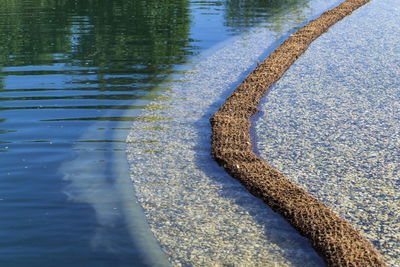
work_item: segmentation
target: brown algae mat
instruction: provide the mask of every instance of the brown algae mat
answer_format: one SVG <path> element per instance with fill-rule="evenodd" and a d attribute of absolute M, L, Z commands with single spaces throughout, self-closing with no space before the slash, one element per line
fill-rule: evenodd
<path fill-rule="evenodd" d="M 272 168 L 268 163 L 257 157 L 253 151 L 250 133 L 251 124 L 250 119 L 258 110 L 258 104 L 271 85 L 275 83 L 307 48 L 312 41 L 328 30 L 328 28 L 358 8 L 369 2 L 369 0 L 347 0 L 338 6 L 324 13 L 319 17 L 300 29 L 286 40 L 243 81 L 210 120 L 212 127 L 212 154 L 216 161 L 225 168 L 230 175 L 237 179 L 252 193 L 261 198 L 274 210 L 284 217 L 302 234 L 310 239 L 313 246 L 325 259 L 329 266 L 386 266 L 377 249 L 346 221 L 341 218 L 328 207 L 303 189 L 291 181 L 278 171 Z"/>

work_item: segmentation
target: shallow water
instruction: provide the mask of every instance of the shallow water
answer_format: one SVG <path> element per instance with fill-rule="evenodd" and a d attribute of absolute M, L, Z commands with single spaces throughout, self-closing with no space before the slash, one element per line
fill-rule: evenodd
<path fill-rule="evenodd" d="M 282 41 L 292 29 L 304 23 L 306 18 L 314 17 L 329 6 L 334 5 L 335 1 L 310 1 L 307 5 L 280 13 L 273 14 L 265 23 L 202 53 L 193 63 L 190 69 L 175 82 L 170 84 L 170 90 L 163 93 L 164 98 L 150 103 L 154 106 L 163 106 L 163 109 L 147 110 L 142 115 L 156 120 L 134 122 L 128 138 L 128 156 L 136 194 L 148 220 L 152 231 L 173 264 L 177 266 L 207 265 L 268 266 L 322 266 L 323 262 L 313 250 L 307 240 L 299 235 L 288 223 L 259 200 L 248 193 L 241 185 L 226 174 L 212 159 L 210 153 L 210 125 L 208 120 L 242 79 L 270 52 Z"/>
<path fill-rule="evenodd" d="M 0 266 L 94 266 L 168 265 L 167 259 L 150 232 L 136 201 L 126 164 L 125 141 L 133 122 L 155 122 L 169 118 L 146 116 L 147 110 L 162 110 L 166 104 L 153 105 L 153 101 L 168 100 L 172 82 L 182 80 L 182 76 L 193 64 L 232 41 L 225 41 L 255 27 L 270 29 L 272 33 L 268 42 L 273 43 L 283 33 L 306 20 L 313 12 L 310 3 L 326 8 L 332 1 L 289 0 L 285 1 L 201 1 L 170 0 L 162 2 L 150 0 L 121 1 L 56 1 L 23 0 L 19 1 L 2 1 L 0 5 L 0 139 L 1 178 L 0 191 L 1 215 Z M 156 142 L 150 133 L 135 143 L 143 148 Z M 244 70 L 254 63 L 249 61 Z"/>
<path fill-rule="evenodd" d="M 261 107 L 262 113 L 255 122 L 256 142 L 260 155 L 278 169 L 336 211 L 364 233 L 367 238 L 379 249 L 390 266 L 400 266 L 399 234 L 400 204 L 399 184 L 400 168 L 400 156 L 398 148 L 400 144 L 400 67 L 400 30 L 400 1 L 381 0 L 371 2 L 331 28 L 328 33 L 316 40 L 307 51 L 272 88 Z"/>

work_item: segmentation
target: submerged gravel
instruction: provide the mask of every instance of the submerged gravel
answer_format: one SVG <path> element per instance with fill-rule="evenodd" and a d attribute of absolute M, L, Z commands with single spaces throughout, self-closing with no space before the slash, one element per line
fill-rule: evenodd
<path fill-rule="evenodd" d="M 233 88 L 265 51 L 265 47 L 258 42 L 267 43 L 274 39 L 269 32 L 258 32 L 241 37 L 201 61 L 167 94 L 168 100 L 161 100 L 152 104 L 168 106 L 166 109 L 149 110 L 145 116 L 153 117 L 155 121 L 136 122 L 128 138 L 129 146 L 129 158 L 134 186 L 153 233 L 172 262 L 176 266 L 220 266 L 224 265 L 249 266 L 319 266 L 324 263 L 313 250 L 308 240 L 301 236 L 281 217 L 268 208 L 262 201 L 252 196 L 235 180 L 230 177 L 214 161 L 211 156 L 210 139 L 211 132 L 209 118 L 222 103 L 227 94 L 227 88 Z"/>
<path fill-rule="evenodd" d="M 171 84 L 171 90 L 161 95 L 159 101 L 153 101 L 143 115 L 143 120 L 134 122 L 128 138 L 128 158 L 135 191 L 154 235 L 174 266 L 321 266 L 325 264 L 312 248 L 308 240 L 297 233 L 282 217 L 271 210 L 264 203 L 247 192 L 241 184 L 225 173 L 212 158 L 210 143 L 211 130 L 209 120 L 233 90 L 276 44 L 277 40 L 283 36 L 274 31 L 287 32 L 304 21 L 304 17 L 313 17 L 338 1 L 326 0 L 312 0 L 309 7 L 300 12 L 292 10 L 276 20 L 278 25 L 271 24 L 271 28 L 255 29 L 237 38 L 231 40 L 204 54 L 191 69 L 176 82 Z"/>
<path fill-rule="evenodd" d="M 335 25 L 327 33 L 312 43 L 307 51 L 272 88 L 261 107 L 263 114 L 259 115 L 255 123 L 256 144 L 260 154 L 263 158 L 352 223 L 358 229 L 378 248 L 390 266 L 400 266 L 400 197 L 399 193 L 400 159 L 400 78 L 400 0 L 382 0 L 372 2 Z"/>

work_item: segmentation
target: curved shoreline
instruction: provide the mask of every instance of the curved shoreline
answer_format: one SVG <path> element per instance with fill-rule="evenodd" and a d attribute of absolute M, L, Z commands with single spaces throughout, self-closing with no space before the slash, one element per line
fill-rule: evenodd
<path fill-rule="evenodd" d="M 250 192 L 261 198 L 273 209 L 283 216 L 301 233 L 310 239 L 314 247 L 326 260 L 330 266 L 345 266 L 349 265 L 362 266 L 384 266 L 385 264 L 379 252 L 355 229 L 346 221 L 341 218 L 328 207 L 291 181 L 264 161 L 257 157 L 253 151 L 250 133 L 251 122 L 250 118 L 258 111 L 257 107 L 261 99 L 271 85 L 275 83 L 307 48 L 311 42 L 328 30 L 328 28 L 358 8 L 369 2 L 369 0 L 347 0 L 338 6 L 324 13 L 318 18 L 300 29 L 292 35 L 283 43 L 243 81 L 218 111 L 210 120 L 212 125 L 212 154 L 216 161 L 225 168 L 228 173 L 245 185 Z"/>

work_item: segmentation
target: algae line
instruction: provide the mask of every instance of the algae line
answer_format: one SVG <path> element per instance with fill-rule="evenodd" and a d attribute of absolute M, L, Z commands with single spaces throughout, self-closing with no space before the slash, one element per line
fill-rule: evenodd
<path fill-rule="evenodd" d="M 252 149 L 250 130 L 251 125 L 250 118 L 258 111 L 257 107 L 261 99 L 271 85 L 276 82 L 307 48 L 311 42 L 340 20 L 368 2 L 370 0 L 347 0 L 338 6 L 324 13 L 319 17 L 297 31 L 283 43 L 243 81 L 217 112 L 210 120 L 212 125 L 212 153 L 216 161 L 226 169 L 228 173 L 242 182 L 252 193 L 261 198 L 276 211 L 283 215 L 297 230 L 310 239 L 314 247 L 326 260 L 330 266 L 384 266 L 385 264 L 379 252 L 355 229 L 348 222 L 341 218 L 328 207 L 274 169 L 267 163 L 256 156 Z"/>

